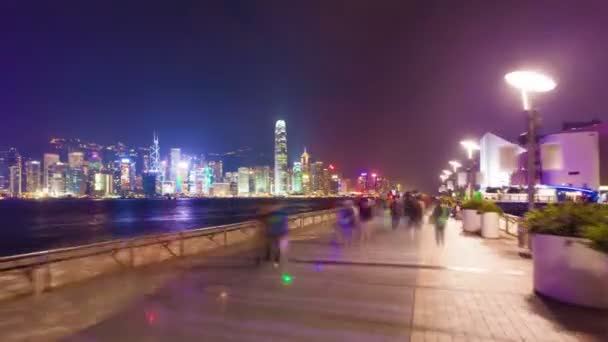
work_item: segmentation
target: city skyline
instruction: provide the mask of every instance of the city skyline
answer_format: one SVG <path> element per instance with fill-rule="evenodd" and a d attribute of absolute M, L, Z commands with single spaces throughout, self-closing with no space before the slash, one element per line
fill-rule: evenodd
<path fill-rule="evenodd" d="M 463 138 L 478 138 L 491 128 L 504 137 L 516 137 L 523 129 L 521 111 L 511 89 L 503 82 L 504 73 L 517 69 L 535 69 L 553 75 L 561 86 L 536 102 L 544 114 L 542 130 L 554 131 L 564 121 L 606 119 L 602 77 L 608 52 L 599 44 L 608 28 L 608 4 L 596 3 L 592 6 L 558 6 L 546 1 L 448 3 L 387 1 L 383 3 L 311 2 L 292 4 L 272 0 L 263 4 L 239 1 L 227 3 L 185 1 L 171 6 L 134 1 L 122 4 L 120 12 L 102 0 L 71 4 L 68 11 L 63 5 L 17 3 L 0 7 L 2 22 L 6 25 L 5 56 L 0 64 L 2 113 L 8 128 L 0 137 L 0 146 L 17 146 L 23 152 L 33 153 L 52 136 L 83 137 L 106 144 L 115 139 L 131 145 L 148 144 L 150 132 L 157 130 L 166 146 L 188 146 L 197 151 L 228 151 L 247 145 L 256 150 L 271 152 L 273 141 L 258 138 L 268 125 L 281 118 L 297 129 L 290 132 L 289 156 L 295 156 L 305 146 L 346 169 L 355 171 L 374 165 L 411 187 L 433 191 L 437 179 L 424 170 L 436 169 L 459 152 L 457 144 Z"/>
<path fill-rule="evenodd" d="M 159 134 L 154 131 L 149 147 L 134 147 L 119 143 L 105 146 L 97 143 L 78 139 L 54 138 L 49 141 L 49 146 L 40 159 L 20 154 L 17 148 L 0 149 L 0 196 L 5 197 L 38 199 L 50 197 L 70 197 L 83 198 L 185 196 L 191 197 L 262 196 L 325 196 L 346 195 L 353 192 L 376 194 L 389 192 L 392 188 L 387 177 L 374 174 L 373 178 L 363 178 L 364 172 L 358 178 L 356 188 L 348 188 L 349 180 L 344 178 L 345 170 L 337 169 L 332 162 L 323 163 L 322 158 L 313 158 L 314 164 L 305 146 L 300 156 L 292 159 L 291 164 L 287 152 L 287 126 L 285 120 L 277 120 L 274 129 L 274 158 L 272 167 L 259 160 L 246 159 L 244 154 L 252 151 L 247 149 L 221 154 L 187 153 L 180 147 L 170 147 L 165 155 L 162 154 Z M 233 163 L 228 167 L 224 162 L 231 159 Z"/>

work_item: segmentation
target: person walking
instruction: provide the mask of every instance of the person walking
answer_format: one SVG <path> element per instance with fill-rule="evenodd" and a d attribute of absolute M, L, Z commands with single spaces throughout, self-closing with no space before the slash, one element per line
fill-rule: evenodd
<path fill-rule="evenodd" d="M 402 211 L 401 204 L 401 199 L 397 196 L 395 196 L 392 200 L 390 204 L 390 210 L 392 225 L 392 229 L 395 230 L 399 225 L 401 218 Z"/>
<path fill-rule="evenodd" d="M 338 229 L 337 235 L 340 242 L 347 246 L 351 245 L 353 240 L 354 231 L 357 223 L 355 210 L 354 206 L 354 202 L 352 200 L 348 200 L 343 203 L 341 210 L 339 210 L 338 215 L 337 223 Z"/>
<path fill-rule="evenodd" d="M 430 218 L 435 227 L 435 234 L 436 242 L 437 246 L 443 247 L 445 243 L 445 229 L 450 213 L 450 209 L 448 204 L 442 201 L 438 200 L 434 208 Z"/>
<path fill-rule="evenodd" d="M 281 206 L 276 204 L 267 207 L 262 217 L 263 229 L 262 228 L 263 247 L 262 245 L 263 258 L 267 261 L 272 261 L 274 266 L 277 267 L 281 266 L 281 269 L 284 269 L 287 258 L 288 236 L 289 227 L 288 216 Z M 261 258 L 260 256 L 256 262 L 261 263 Z"/>
<path fill-rule="evenodd" d="M 360 241 L 363 243 L 369 240 L 371 236 L 371 226 L 370 222 L 373 218 L 373 205 L 369 198 L 362 198 L 359 202 L 359 219 L 360 237 Z"/>

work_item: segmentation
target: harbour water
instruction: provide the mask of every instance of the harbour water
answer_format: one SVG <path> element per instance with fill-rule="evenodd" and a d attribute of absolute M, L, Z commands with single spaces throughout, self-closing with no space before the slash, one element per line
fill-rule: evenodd
<path fill-rule="evenodd" d="M 207 227 L 244 221 L 256 218 L 261 207 L 273 203 L 282 203 L 290 214 L 332 208 L 338 204 L 339 199 L 327 198 L 304 199 L 298 198 L 275 199 L 231 198 L 221 199 L 204 199 L 152 200 L 135 199 L 95 200 L 52 200 L 38 201 L 6 200 L 0 201 L 0 256 L 12 255 L 97 242 L 146 234 L 168 232 Z"/>

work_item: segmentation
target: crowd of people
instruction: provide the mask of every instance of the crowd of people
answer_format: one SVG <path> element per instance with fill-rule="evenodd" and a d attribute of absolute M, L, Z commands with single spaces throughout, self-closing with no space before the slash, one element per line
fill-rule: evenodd
<path fill-rule="evenodd" d="M 373 233 L 373 226 L 371 222 L 376 215 L 384 213 L 387 208 L 390 213 L 392 230 L 399 228 L 403 222 L 404 227 L 410 230 L 413 236 L 416 229 L 421 229 L 426 212 L 430 210 L 429 220 L 435 227 L 435 238 L 438 246 L 443 246 L 445 227 L 449 218 L 453 213 L 454 206 L 446 201 L 428 196 L 406 192 L 405 194 L 394 194 L 384 199 L 365 197 L 355 200 L 351 199 L 345 200 L 337 213 L 336 235 L 338 243 L 346 247 L 356 243 L 363 245 L 370 240 Z M 271 205 L 261 209 L 260 218 L 263 227 L 259 232 L 261 244 L 260 253 L 255 257 L 258 264 L 264 261 L 272 262 L 275 267 L 280 267 L 283 271 L 287 256 L 289 226 L 288 214 L 280 205 Z"/>

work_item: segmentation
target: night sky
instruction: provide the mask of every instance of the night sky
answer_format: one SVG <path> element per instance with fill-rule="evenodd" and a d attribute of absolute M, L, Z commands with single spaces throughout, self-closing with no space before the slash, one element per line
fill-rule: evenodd
<path fill-rule="evenodd" d="M 290 163 L 306 145 L 313 156 L 333 163 L 350 176 L 365 168 L 373 168 L 414 188 L 436 190 L 439 174 L 449 159 L 465 157 L 457 143 L 463 138 L 478 138 L 488 130 L 513 140 L 525 127 L 518 94 L 503 82 L 504 73 L 519 68 L 532 68 L 552 74 L 558 82 L 557 89 L 534 100 L 542 114 L 544 131 L 558 130 L 564 120 L 608 119 L 605 110 L 608 98 L 608 1 L 357 1 L 353 0 L 259 1 L 40 1 L 4 0 L 0 5 L 0 146 L 15 146 L 26 153 L 40 153 L 51 136 L 76 137 L 105 144 L 119 141 L 139 146 L 150 145 L 153 130 L 159 131 L 163 155 L 172 146 L 195 152 L 227 151 L 242 146 L 271 152 L 274 121 L 280 118 L 287 120 Z"/>

